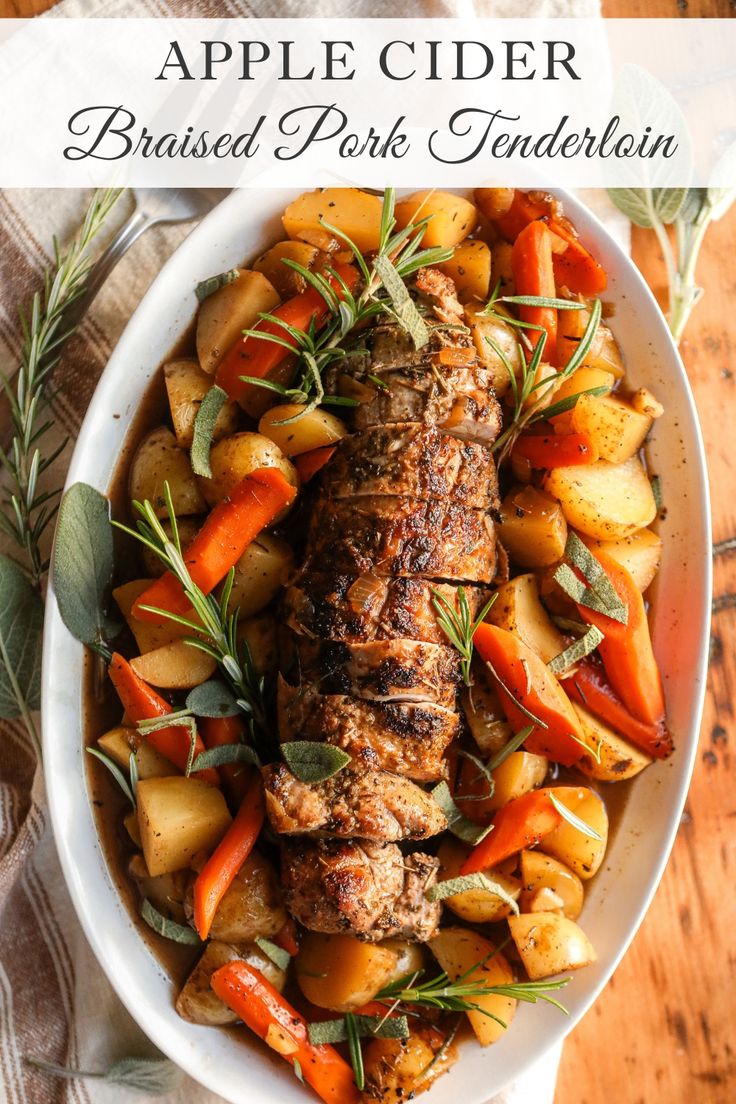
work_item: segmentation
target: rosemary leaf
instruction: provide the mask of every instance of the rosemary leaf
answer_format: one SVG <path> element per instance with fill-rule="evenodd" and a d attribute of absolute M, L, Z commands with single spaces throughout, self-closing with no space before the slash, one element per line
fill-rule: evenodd
<path fill-rule="evenodd" d="M 583 834 L 589 836 L 598 841 L 604 839 L 598 832 L 575 814 L 557 798 L 553 792 L 549 792 L 549 799 L 554 807 L 564 820 Z"/>
<path fill-rule="evenodd" d="M 99 760 L 107 769 L 113 777 L 126 797 L 134 808 L 136 807 L 136 802 L 134 790 L 130 782 L 125 776 L 123 772 L 116 762 L 105 753 L 94 747 L 87 747 L 86 752 Z M 135 758 L 132 754 L 131 760 Z"/>

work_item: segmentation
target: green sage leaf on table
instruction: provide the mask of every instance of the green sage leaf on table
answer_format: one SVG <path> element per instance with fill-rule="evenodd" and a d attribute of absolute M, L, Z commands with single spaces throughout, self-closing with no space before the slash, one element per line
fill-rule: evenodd
<path fill-rule="evenodd" d="M 209 718 L 219 718 L 235 716 L 241 712 L 234 696 L 226 685 L 218 679 L 210 679 L 193 689 L 186 698 L 186 706 L 189 711 L 197 716 Z"/>
<path fill-rule="evenodd" d="M 327 780 L 345 767 L 351 760 L 350 755 L 340 749 L 329 744 L 307 741 L 283 742 L 281 749 L 284 760 L 296 778 L 305 783 L 317 783 Z"/>
<path fill-rule="evenodd" d="M 192 469 L 197 476 L 211 478 L 210 454 L 215 426 L 220 413 L 228 397 L 226 392 L 216 384 L 207 393 L 202 401 L 195 418 L 192 444 L 190 454 Z"/>
<path fill-rule="evenodd" d="M 138 1090 L 149 1096 L 159 1096 L 168 1094 L 180 1086 L 183 1076 L 182 1071 L 172 1062 L 164 1058 L 141 1058 L 129 1056 L 118 1060 L 106 1071 L 86 1071 L 71 1067 L 65 1067 L 33 1057 L 28 1057 L 24 1060 L 30 1065 L 52 1076 L 68 1079 L 96 1079 Z"/>
<path fill-rule="evenodd" d="M 21 568 L 7 556 L 0 555 L 0 717 L 6 719 L 27 718 L 31 712 L 39 707 L 40 699 L 41 637 L 43 621 L 43 606 L 41 597 Z"/>
<path fill-rule="evenodd" d="M 117 633 L 119 625 L 105 613 L 106 596 L 113 576 L 113 534 L 110 522 L 110 504 L 99 491 L 84 483 L 76 483 L 67 490 L 61 502 L 54 546 L 53 559 L 54 590 L 62 619 L 67 628 L 76 639 L 109 657 L 106 641 Z"/>

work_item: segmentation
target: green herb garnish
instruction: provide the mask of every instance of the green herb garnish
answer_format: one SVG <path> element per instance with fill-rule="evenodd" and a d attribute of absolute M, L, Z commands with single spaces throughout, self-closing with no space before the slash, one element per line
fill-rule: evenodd
<path fill-rule="evenodd" d="M 461 669 L 464 685 L 472 686 L 471 667 L 473 652 L 473 637 L 478 627 L 483 621 L 496 599 L 497 595 L 492 595 L 482 608 L 477 617 L 473 620 L 464 587 L 460 585 L 457 589 L 457 607 L 453 606 L 441 592 L 432 586 L 432 604 L 437 614 L 438 623 L 451 644 L 461 653 Z"/>

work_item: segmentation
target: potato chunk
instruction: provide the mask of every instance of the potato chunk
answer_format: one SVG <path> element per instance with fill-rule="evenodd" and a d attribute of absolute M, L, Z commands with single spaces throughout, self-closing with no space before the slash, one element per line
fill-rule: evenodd
<path fill-rule="evenodd" d="M 178 776 L 151 778 L 139 781 L 137 789 L 138 816 L 144 856 L 149 872 L 154 875 L 177 871 L 188 866 L 197 852 L 211 852 L 222 837 L 232 820 L 221 791 L 198 778 Z"/>
<path fill-rule="evenodd" d="M 132 613 L 132 607 L 141 594 L 150 587 L 153 580 L 147 578 L 133 580 L 114 589 L 112 594 L 135 639 L 141 654 L 153 651 L 188 634 L 189 630 L 173 621 L 164 619 L 157 623 L 139 620 Z"/>
<path fill-rule="evenodd" d="M 584 880 L 592 878 L 602 863 L 608 840 L 608 818 L 605 806 L 599 795 L 589 788 L 564 787 L 556 791 L 560 801 L 578 818 L 597 833 L 599 839 L 582 831 L 564 818 L 555 830 L 544 837 L 541 847 L 544 852 L 560 860 Z"/>
<path fill-rule="evenodd" d="M 202 955 L 187 979 L 176 1001 L 176 1010 L 181 1017 L 189 1022 L 210 1026 L 218 1026 L 236 1023 L 239 1017 L 215 994 L 210 985 L 210 978 L 216 970 L 232 961 L 244 961 L 256 969 L 279 991 L 283 990 L 287 975 L 253 943 L 238 947 L 214 940 L 208 943 Z"/>
<path fill-rule="evenodd" d="M 436 190 L 422 190 L 397 200 L 395 214 L 398 228 L 403 228 L 416 221 L 430 217 L 422 242 L 424 247 L 437 247 L 451 248 L 457 245 L 470 235 L 477 223 L 477 212 L 475 206 L 466 199 L 454 193 Z"/>
<path fill-rule="evenodd" d="M 296 456 L 308 451 L 336 443 L 344 437 L 348 431 L 344 422 L 321 407 L 303 414 L 305 408 L 303 404 L 283 404 L 272 407 L 261 417 L 259 424 L 259 433 L 271 440 L 289 458 Z M 297 417 L 293 422 L 287 420 Z"/>
<path fill-rule="evenodd" d="M 489 986 L 508 984 L 514 980 L 513 973 L 504 955 L 496 949 L 490 941 L 477 933 L 460 927 L 449 927 L 441 930 L 430 942 L 430 948 L 442 968 L 453 982 L 462 976 L 468 981 L 480 981 Z M 468 1019 L 481 1046 L 486 1046 L 498 1040 L 511 1022 L 515 1013 L 517 1003 L 515 999 L 495 994 L 472 998 L 480 1010 L 467 1013 Z M 489 1013 L 503 1021 L 505 1026 L 483 1013 Z"/>
<path fill-rule="evenodd" d="M 563 509 L 551 490 L 549 494 L 530 486 L 518 486 L 511 489 L 501 504 L 501 519 L 497 529 L 500 541 L 514 561 L 522 567 L 543 567 L 558 561 L 564 553 L 567 536 L 567 525 Z M 576 471 L 579 469 L 557 469 L 565 471 Z"/>
<path fill-rule="evenodd" d="M 253 269 L 265 276 L 284 300 L 302 293 L 308 284 L 304 277 L 284 262 L 291 261 L 300 264 L 303 268 L 312 269 L 320 255 L 320 251 L 314 246 L 301 241 L 288 240 L 277 243 L 260 256 L 253 264 Z"/>
<path fill-rule="evenodd" d="M 130 468 L 129 485 L 130 498 L 135 501 L 151 500 L 157 517 L 167 517 L 167 509 L 164 494 L 164 483 L 168 482 L 175 515 L 190 515 L 206 512 L 206 503 L 191 467 L 188 454 L 179 447 L 173 434 L 168 428 L 161 425 L 145 436 L 138 446 Z"/>
<path fill-rule="evenodd" d="M 461 919 L 469 923 L 496 923 L 512 914 L 512 908 L 505 899 L 488 889 L 474 888 L 446 898 L 444 904 Z M 438 853 L 441 865 L 440 880 L 449 880 L 459 875 L 461 867 L 468 855 L 469 849 L 456 840 L 448 836 L 442 841 Z M 513 900 L 518 899 L 521 889 L 521 881 L 508 871 L 508 863 L 487 872 L 490 879 L 502 886 Z"/>
<path fill-rule="evenodd" d="M 362 253 L 378 249 L 379 244 L 382 204 L 380 198 L 356 188 L 325 188 L 304 193 L 287 206 L 282 218 L 284 229 L 289 238 L 314 242 L 329 238 L 330 232 L 325 230 L 321 223 L 323 219 L 348 236 Z"/>
<path fill-rule="evenodd" d="M 510 801 L 519 797 L 542 784 L 546 776 L 548 768 L 547 757 L 522 750 L 511 753 L 492 773 L 494 784 L 494 794 L 488 799 L 487 806 L 490 811 L 497 811 Z"/>
<path fill-rule="evenodd" d="M 97 745 L 122 768 L 127 771 L 130 765 L 130 755 L 135 754 L 136 763 L 139 779 L 154 777 L 162 777 L 177 773 L 177 768 L 145 741 L 135 728 L 121 725 L 110 730 L 98 739 Z"/>
<path fill-rule="evenodd" d="M 585 934 L 571 919 L 551 912 L 522 913 L 509 919 L 509 930 L 530 980 L 537 980 L 586 966 L 597 960 L 595 950 Z"/>
<path fill-rule="evenodd" d="M 572 411 L 572 426 L 574 432 L 588 434 L 600 457 L 613 463 L 622 463 L 639 451 L 652 425 L 652 419 L 646 415 L 638 412 L 627 402 L 614 394 L 597 396 L 589 394 L 580 396 Z"/>
<path fill-rule="evenodd" d="M 401 1104 L 414 1099 L 429 1088 L 456 1061 L 457 1053 L 453 1046 L 443 1049 L 446 1036 L 437 1029 L 429 1025 L 416 1025 L 412 1020 L 410 1037 L 406 1039 L 373 1037 L 364 1047 L 364 1064 L 366 1087 L 362 1100 L 377 1101 L 381 1104 Z"/>
<path fill-rule="evenodd" d="M 521 910 L 525 912 L 554 911 L 551 900 L 556 899 L 557 910 L 571 920 L 577 920 L 583 907 L 584 893 L 582 882 L 578 876 L 561 862 L 537 850 L 523 850 L 520 857 L 522 889 L 520 899 Z"/>
<path fill-rule="evenodd" d="M 565 649 L 565 639 L 550 619 L 540 601 L 537 580 L 533 574 L 518 575 L 498 588 L 496 599 L 487 617 L 488 621 L 515 634 L 546 663 Z"/>
<path fill-rule="evenodd" d="M 582 705 L 573 704 L 586 735 L 586 743 L 597 748 L 598 759 L 590 755 L 584 755 L 577 765 L 578 769 L 591 778 L 606 782 L 615 782 L 634 777 L 654 761 L 648 754 L 625 739 L 593 714 Z"/>
<path fill-rule="evenodd" d="M 243 330 L 251 328 L 257 323 L 259 314 L 270 312 L 280 303 L 279 293 L 261 272 L 240 270 L 238 279 L 220 288 L 201 303 L 199 310 L 196 334 L 197 355 L 202 370 L 212 376 L 227 351 L 241 335 Z"/>
<path fill-rule="evenodd" d="M 191 448 L 193 437 L 195 420 L 203 399 L 212 387 L 212 378 L 201 370 L 197 361 L 190 359 L 180 359 L 166 364 L 163 370 L 170 410 L 177 443 L 183 449 Z M 236 430 L 238 421 L 238 407 L 233 402 L 226 402 L 221 409 L 214 427 L 212 437 L 214 441 Z"/>
<path fill-rule="evenodd" d="M 210 930 L 211 938 L 237 944 L 253 942 L 258 936 L 269 938 L 275 935 L 286 921 L 286 912 L 283 904 L 281 891 L 273 865 L 254 850 L 239 871 L 219 905 Z M 187 910 L 191 909 L 191 898 L 188 894 L 186 901 Z"/>
<path fill-rule="evenodd" d="M 306 998 L 319 1007 L 345 1012 L 354 1010 L 370 1001 L 393 978 L 399 953 L 380 944 L 365 943 L 348 934 L 328 934 L 309 932 L 302 942 L 296 962 L 296 972 L 299 985 Z"/>
<path fill-rule="evenodd" d="M 462 303 L 473 299 L 485 301 L 489 298 L 491 271 L 491 250 L 485 242 L 478 240 L 468 240 L 458 245 L 452 258 L 437 267 L 452 279 L 455 285 L 458 297 Z"/>
<path fill-rule="evenodd" d="M 468 304 L 465 310 L 466 320 L 471 332 L 475 348 L 481 364 L 491 372 L 494 391 L 499 398 L 507 393 L 511 385 L 510 375 L 504 363 L 504 357 L 517 378 L 521 373 L 521 355 L 516 334 L 511 325 L 497 317 L 484 314 L 481 304 Z M 497 312 L 503 310 L 499 305 Z"/>
<path fill-rule="evenodd" d="M 183 690 L 195 687 L 206 681 L 214 674 L 217 664 L 213 657 L 182 640 L 175 640 L 160 647 L 134 658 L 130 662 L 135 673 L 146 682 L 158 688 Z"/>
<path fill-rule="evenodd" d="M 201 480 L 202 489 L 208 504 L 213 507 L 230 495 L 246 476 L 263 467 L 277 467 L 289 484 L 297 488 L 299 484 L 298 476 L 294 467 L 272 440 L 258 433 L 242 432 L 220 440 L 210 451 L 211 478 Z"/>
<path fill-rule="evenodd" d="M 294 551 L 286 541 L 269 533 L 261 533 L 247 548 L 236 564 L 230 603 L 230 609 L 239 608 L 241 618 L 247 618 L 263 610 L 272 600 L 285 583 L 294 565 Z"/>
<path fill-rule="evenodd" d="M 643 592 L 647 590 L 659 570 L 662 552 L 662 538 L 650 529 L 644 528 L 618 541 L 591 542 L 590 546 L 593 551 L 600 550 L 626 568 L 634 580 L 639 590 Z"/>
<path fill-rule="evenodd" d="M 656 515 L 657 510 L 649 479 L 639 459 L 634 455 L 622 464 L 613 464 L 605 460 L 579 467 L 560 467 L 549 472 L 545 480 L 545 489 L 558 500 L 568 523 L 585 535 L 602 540 L 619 540 L 650 524 Z"/>

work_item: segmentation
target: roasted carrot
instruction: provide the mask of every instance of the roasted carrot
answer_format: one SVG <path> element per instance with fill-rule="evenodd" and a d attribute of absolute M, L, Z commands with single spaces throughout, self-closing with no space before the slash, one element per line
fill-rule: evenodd
<path fill-rule="evenodd" d="M 336 450 L 336 446 L 323 446 L 303 453 L 295 457 L 293 461 L 302 484 L 307 482 L 327 464 Z"/>
<path fill-rule="evenodd" d="M 555 298 L 556 288 L 552 262 L 551 235 L 546 225 L 540 221 L 533 221 L 526 226 L 517 237 L 512 248 L 512 267 L 517 295 Z M 556 364 L 557 310 L 551 307 L 519 306 L 519 315 L 522 320 L 542 328 L 548 334 L 543 356 L 544 362 Z M 535 347 L 541 336 L 539 330 L 528 330 L 528 337 Z"/>
<path fill-rule="evenodd" d="M 656 726 L 663 720 L 665 713 L 664 693 L 659 669 L 654 655 L 644 601 L 630 573 L 625 567 L 603 552 L 597 550 L 594 554 L 629 613 L 626 625 L 579 603 L 578 610 L 584 620 L 594 625 L 605 635 L 597 648 L 611 684 L 630 712 L 639 720 L 647 724 Z"/>
<path fill-rule="evenodd" d="M 221 502 L 212 510 L 201 529 L 184 553 L 184 559 L 194 583 L 206 596 L 224 578 L 259 532 L 293 501 L 296 491 L 277 468 L 259 468 L 244 478 L 229 498 Z M 159 621 L 161 616 L 141 608 L 148 605 L 182 616 L 191 615 L 191 608 L 180 581 L 168 571 L 137 598 L 133 608 L 133 615 L 141 620 Z"/>
<path fill-rule="evenodd" d="M 213 972 L 210 983 L 213 990 L 228 1007 L 233 1010 L 254 1033 L 264 1040 L 292 1066 L 298 1065 L 303 1078 L 326 1104 L 359 1104 L 360 1095 L 355 1084 L 351 1068 L 332 1046 L 326 1044 L 316 1045 L 309 1042 L 307 1022 L 261 974 L 243 961 L 234 961 Z"/>
<path fill-rule="evenodd" d="M 242 715 L 224 717 L 198 719 L 198 728 L 202 736 L 205 746 L 208 750 L 215 747 L 241 743 L 246 730 L 246 722 Z M 250 770 L 242 763 L 228 763 L 218 768 L 228 796 L 235 806 L 239 807 L 245 795 L 250 779 Z"/>
<path fill-rule="evenodd" d="M 547 215 L 544 220 L 555 235 L 567 243 L 567 248 L 553 256 L 553 266 L 556 283 L 560 286 L 564 285 L 572 292 L 588 295 L 597 295 L 605 291 L 607 284 L 607 275 L 605 270 L 582 244 L 572 228 L 561 221 Z"/>
<path fill-rule="evenodd" d="M 273 941 L 290 955 L 294 956 L 299 952 L 299 947 L 296 924 L 291 916 L 287 916 L 287 919 L 279 930 L 273 937 Z"/>
<path fill-rule="evenodd" d="M 492 818 L 495 809 L 488 807 L 492 799 L 492 789 L 488 779 L 471 760 L 463 757 L 453 795 L 458 806 L 467 818 L 478 824 L 488 824 Z"/>
<path fill-rule="evenodd" d="M 281 324 L 267 320 L 261 320 L 252 328 L 266 335 L 271 335 L 286 343 L 288 347 L 270 340 L 241 336 L 226 353 L 217 371 L 216 382 L 230 397 L 245 407 L 254 417 L 263 410 L 249 409 L 249 402 L 254 392 L 268 400 L 268 391 L 243 380 L 243 376 L 274 381 L 274 372 L 286 363 L 286 377 L 274 382 L 287 383 L 292 373 L 287 361 L 294 358 L 290 350 L 297 351 L 298 343 Z M 299 331 L 306 332 L 313 323 L 318 329 L 327 317 L 328 307 L 324 298 L 315 288 L 309 287 L 306 291 L 286 301 L 272 312 L 273 317 Z M 353 266 L 340 264 L 335 266 L 335 271 L 352 291 L 358 281 L 358 272 Z M 341 287 L 339 280 L 334 275 L 324 275 L 326 280 L 339 296 Z"/>
<path fill-rule="evenodd" d="M 528 461 L 534 469 L 550 469 L 563 466 L 578 466 L 595 462 L 598 458 L 598 451 L 587 433 L 570 433 L 562 435 L 538 435 L 526 434 L 519 437 L 513 447 L 513 454 Z"/>
<path fill-rule="evenodd" d="M 465 874 L 479 872 L 493 867 L 515 853 L 536 844 L 558 826 L 562 818 L 550 799 L 551 787 L 532 791 L 512 800 L 497 812 L 492 821 L 493 829 L 473 850 L 462 865 L 460 873 Z"/>
<path fill-rule="evenodd" d="M 478 627 L 474 636 L 474 645 L 481 659 L 492 667 L 494 675 L 497 679 L 502 706 L 509 722 L 516 733 L 526 726 L 534 726 L 523 745 L 528 751 L 548 757 L 567 766 L 573 765 L 583 755 L 585 741 L 583 729 L 566 694 L 545 663 L 521 640 L 508 631 L 483 621 Z M 541 723 L 535 724 L 532 717 Z"/>
<path fill-rule="evenodd" d="M 263 824 L 265 812 L 262 782 L 259 774 L 253 770 L 244 798 L 236 815 L 226 833 L 198 875 L 193 890 L 195 927 L 202 940 L 207 938 L 219 904 L 252 850 Z"/>
<path fill-rule="evenodd" d="M 136 674 L 126 659 L 118 653 L 114 653 L 108 669 L 109 675 L 127 714 L 134 723 L 163 717 L 173 712 L 172 706 Z M 186 770 L 190 753 L 191 742 L 188 728 L 173 725 L 146 734 L 145 739 L 157 751 L 182 770 Z M 218 772 L 212 768 L 196 773 L 198 777 L 215 785 L 219 783 Z M 202 739 L 197 734 L 194 751 L 195 757 L 205 749 Z"/>
<path fill-rule="evenodd" d="M 541 199 L 534 198 L 527 192 L 516 189 L 510 209 L 502 216 L 493 220 L 500 233 L 510 242 L 514 242 L 519 235 L 532 221 L 540 219 L 549 214 L 550 204 Z"/>
<path fill-rule="evenodd" d="M 601 666 L 589 658 L 577 664 L 574 675 L 562 680 L 562 685 L 572 702 L 580 704 L 623 736 L 656 758 L 666 758 L 672 753 L 673 747 L 672 739 L 663 720 L 654 725 L 646 724 L 632 715 L 609 683 Z"/>

